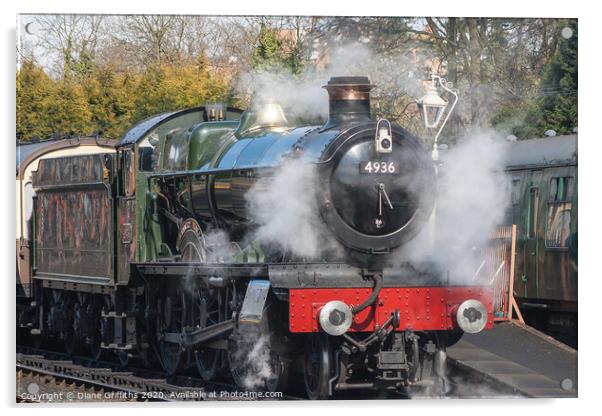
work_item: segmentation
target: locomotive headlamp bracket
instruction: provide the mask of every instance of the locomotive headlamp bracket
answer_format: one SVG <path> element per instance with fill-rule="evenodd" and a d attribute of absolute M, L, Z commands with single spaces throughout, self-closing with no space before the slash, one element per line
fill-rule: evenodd
<path fill-rule="evenodd" d="M 391 153 L 393 144 L 392 139 L 392 134 L 391 123 L 386 119 L 379 119 L 376 124 L 375 141 L 375 149 L 377 153 Z M 387 124 L 381 127 L 381 123 L 385 123 Z"/>

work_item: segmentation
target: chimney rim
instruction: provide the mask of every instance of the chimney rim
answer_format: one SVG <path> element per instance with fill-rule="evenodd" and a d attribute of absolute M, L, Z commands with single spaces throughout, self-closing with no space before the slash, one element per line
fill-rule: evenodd
<path fill-rule="evenodd" d="M 327 84 L 322 86 L 322 88 L 329 89 L 329 88 L 360 87 L 372 89 L 377 86 L 369 81 L 369 77 L 365 76 L 338 76 L 336 77 L 331 77 Z"/>

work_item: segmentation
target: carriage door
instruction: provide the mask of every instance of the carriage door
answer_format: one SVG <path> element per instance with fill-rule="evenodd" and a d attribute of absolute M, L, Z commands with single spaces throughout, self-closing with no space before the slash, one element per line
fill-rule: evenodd
<path fill-rule="evenodd" d="M 128 282 L 130 271 L 130 263 L 135 261 L 135 253 L 136 249 L 135 238 L 135 190 L 136 168 L 134 152 L 131 147 L 119 149 L 119 171 L 120 183 L 117 200 L 117 223 L 118 227 L 117 236 L 117 259 L 118 283 L 124 284 Z"/>
<path fill-rule="evenodd" d="M 525 286 L 524 296 L 528 298 L 538 296 L 538 277 L 539 239 L 542 238 L 542 231 L 540 225 L 545 218 L 541 218 L 542 214 L 541 209 L 541 191 L 542 171 L 533 171 L 532 176 L 531 185 L 528 190 L 527 197 L 526 230 L 524 256 L 525 274 L 522 278 Z"/>

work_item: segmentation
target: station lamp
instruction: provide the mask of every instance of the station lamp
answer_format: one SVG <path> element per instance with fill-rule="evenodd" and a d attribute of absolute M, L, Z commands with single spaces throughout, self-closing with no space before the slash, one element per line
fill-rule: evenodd
<path fill-rule="evenodd" d="M 437 143 L 439 135 L 446 124 L 458 101 L 457 93 L 450 88 L 446 79 L 432 73 L 431 78 L 431 84 L 427 87 L 425 95 L 417 101 L 426 128 L 431 129 L 439 128 L 435 136 L 432 155 L 434 160 L 438 160 L 438 154 Z M 454 100 L 445 117 L 442 124 L 441 121 L 442 117 L 449 103 L 438 95 L 437 83 L 442 88 L 453 96 Z"/>

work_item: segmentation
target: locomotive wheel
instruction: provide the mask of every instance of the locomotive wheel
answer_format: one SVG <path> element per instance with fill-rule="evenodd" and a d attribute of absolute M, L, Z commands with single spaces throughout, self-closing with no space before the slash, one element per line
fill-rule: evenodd
<path fill-rule="evenodd" d="M 65 350 L 68 355 L 72 356 L 78 353 L 80 349 L 80 342 L 79 338 L 76 334 L 74 329 L 73 324 L 67 325 L 67 327 L 63 335 L 64 344 Z"/>
<path fill-rule="evenodd" d="M 72 356 L 78 354 L 81 349 L 81 340 L 77 330 L 78 326 L 78 314 L 74 310 L 80 306 L 78 304 L 72 305 L 69 305 L 70 309 L 68 313 L 69 320 L 63 333 L 64 348 L 68 355 Z"/>
<path fill-rule="evenodd" d="M 269 299 L 263 310 L 260 324 L 250 323 L 240 323 L 231 337 L 231 344 L 229 350 L 229 357 L 231 374 L 237 385 L 243 388 L 274 392 L 279 391 L 285 391 L 288 386 L 290 360 L 286 354 L 288 347 L 283 341 L 285 334 L 281 317 L 283 305 Z"/>
<path fill-rule="evenodd" d="M 271 349 L 269 345 L 268 336 L 260 338 L 255 338 L 257 342 L 250 342 L 246 340 L 242 342 L 234 342 L 229 349 L 229 355 L 231 375 L 238 386 L 244 389 L 274 392 L 283 391 L 287 388 L 288 381 L 290 362 L 279 354 Z"/>
<path fill-rule="evenodd" d="M 421 354 L 421 373 L 419 379 L 433 383 L 426 388 L 427 394 L 432 397 L 445 397 L 450 392 L 451 387 L 447 381 L 447 360 L 446 345 L 451 342 L 456 342 L 458 333 L 438 331 L 433 333 L 430 339 L 435 343 L 436 347 L 434 354 Z M 418 391 L 423 392 L 424 388 L 418 388 Z"/>
<path fill-rule="evenodd" d="M 194 290 L 193 297 L 192 324 L 198 328 L 203 328 L 207 326 L 215 324 L 221 321 L 220 311 L 221 303 L 218 290 L 210 289 L 206 281 L 200 279 L 199 286 Z M 196 221 L 192 219 L 188 219 L 182 225 L 180 231 L 177 245 L 183 262 L 205 262 L 207 254 L 206 243 L 200 227 Z M 214 378 L 219 364 L 220 351 L 212 348 L 199 348 L 192 353 L 197 371 L 203 380 L 208 381 Z"/>
<path fill-rule="evenodd" d="M 184 293 L 178 294 L 173 293 L 165 298 L 163 302 L 159 302 L 158 343 L 158 357 L 164 371 L 169 375 L 175 374 L 181 366 L 183 359 L 183 351 L 179 344 L 165 341 L 161 338 L 163 333 L 180 333 L 184 330 L 186 311 Z"/>
<path fill-rule="evenodd" d="M 120 350 L 116 352 L 117 357 L 120 367 L 124 368 L 124 369 L 128 367 L 129 366 L 130 356 L 127 351 Z"/>
<path fill-rule="evenodd" d="M 101 347 L 102 338 L 101 336 L 100 323 L 97 323 L 93 334 L 90 340 L 90 344 L 89 348 L 90 356 L 94 361 L 101 361 L 103 354 L 103 350 Z"/>
<path fill-rule="evenodd" d="M 205 281 L 200 281 L 199 286 L 194 292 L 194 324 L 199 328 L 203 328 L 217 323 L 222 320 L 221 311 L 222 308 L 221 295 L 217 290 L 209 288 Z M 220 356 L 221 354 L 220 350 L 206 347 L 195 350 L 193 354 L 197 370 L 203 380 L 208 381 L 214 378 L 219 367 Z"/>
<path fill-rule="evenodd" d="M 89 349 L 90 357 L 95 361 L 100 361 L 103 357 L 105 352 L 102 348 L 103 334 L 103 324 L 106 320 L 106 318 L 102 318 L 101 311 L 98 307 L 93 310 L 93 330 L 89 342 Z"/>
<path fill-rule="evenodd" d="M 182 224 L 180 228 L 176 246 L 181 255 L 181 261 L 186 262 L 205 262 L 207 255 L 206 242 L 200 226 L 194 219 L 187 219 Z"/>
<path fill-rule="evenodd" d="M 272 392 L 277 391 L 281 391 L 285 390 L 288 384 L 290 365 L 289 361 L 281 356 L 275 352 L 271 351 L 270 356 L 270 365 L 272 372 L 271 376 L 267 378 L 266 383 L 266 389 Z"/>
<path fill-rule="evenodd" d="M 327 399 L 329 396 L 329 384 L 331 369 L 331 357 L 328 339 L 325 334 L 320 333 L 318 334 L 310 334 L 307 338 L 304 364 L 303 368 L 304 372 L 304 382 L 307 394 L 309 399 L 314 400 Z"/>

